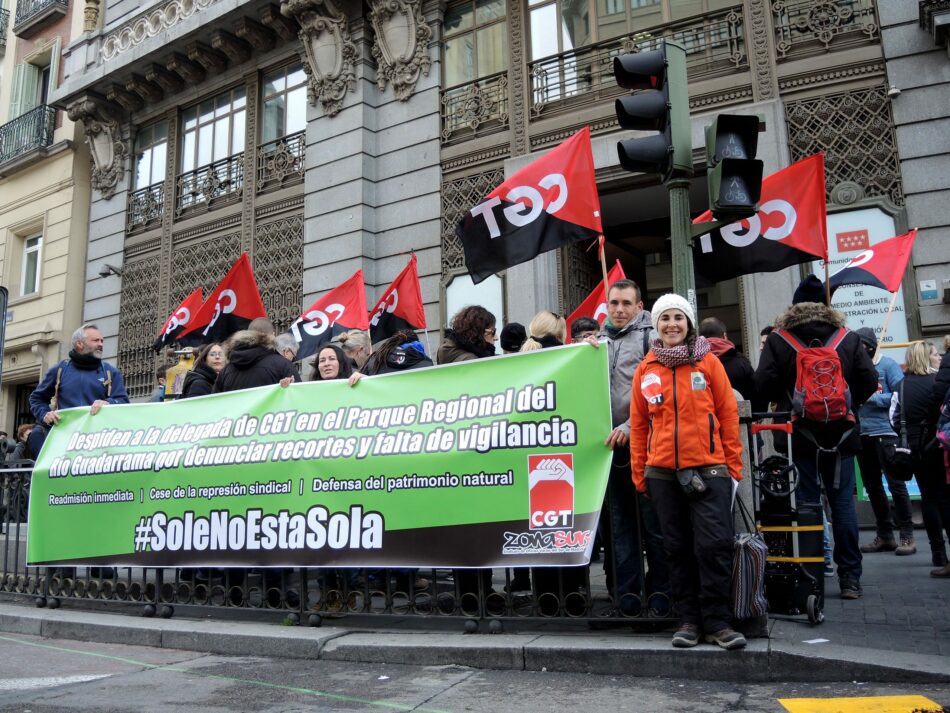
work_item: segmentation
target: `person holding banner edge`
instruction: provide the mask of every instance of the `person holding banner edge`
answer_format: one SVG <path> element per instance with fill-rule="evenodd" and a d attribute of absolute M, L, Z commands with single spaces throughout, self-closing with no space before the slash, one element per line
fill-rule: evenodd
<path fill-rule="evenodd" d="M 697 333 L 693 308 L 687 300 L 677 294 L 667 294 L 658 299 L 652 311 L 652 323 L 659 336 L 634 373 L 630 411 L 631 471 L 637 492 L 648 495 L 659 519 L 670 575 L 674 607 L 680 623 L 672 639 L 672 646 L 684 649 L 698 644 L 701 636 L 727 650 L 741 649 L 747 644 L 743 634 L 732 630 L 730 601 L 733 552 L 732 480 L 742 480 L 742 459 L 737 402 L 728 377 L 720 361 L 712 354 L 708 341 Z"/>
<path fill-rule="evenodd" d="M 637 495 L 630 477 L 630 410 L 632 378 L 635 370 L 649 350 L 652 326 L 650 313 L 644 310 L 640 288 L 634 280 L 622 279 L 611 284 L 607 297 L 607 316 L 599 337 L 607 340 L 613 428 L 604 443 L 613 450 L 613 459 L 607 487 L 607 519 L 603 524 L 604 564 L 608 587 L 615 595 L 615 607 L 620 615 L 637 616 L 642 608 L 639 596 L 644 589 L 650 607 L 663 616 L 668 610 L 669 580 L 659 524 L 649 501 Z M 648 571 L 645 579 L 642 564 L 641 521 L 646 546 Z"/>

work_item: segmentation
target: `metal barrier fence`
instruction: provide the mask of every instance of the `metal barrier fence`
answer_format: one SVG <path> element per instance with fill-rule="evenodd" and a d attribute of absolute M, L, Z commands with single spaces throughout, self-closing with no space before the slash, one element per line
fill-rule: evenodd
<path fill-rule="evenodd" d="M 587 621 L 611 625 L 666 623 L 670 618 L 670 602 L 666 593 L 645 591 L 654 577 L 643 549 L 621 566 L 627 579 L 620 592 L 611 574 L 616 557 L 606 504 L 602 518 L 603 556 L 586 567 L 490 569 L 437 569 L 243 568 L 26 567 L 26 543 L 31 463 L 21 462 L 0 470 L 0 598 L 30 598 L 39 606 L 109 607 L 129 604 L 141 607 L 143 615 L 170 617 L 176 612 L 205 616 L 214 611 L 237 610 L 255 613 L 263 619 L 278 617 L 293 623 L 320 625 L 324 618 L 360 615 L 456 619 L 469 630 L 477 629 L 479 620 L 488 620 L 491 631 L 500 630 L 503 621 Z M 645 542 L 637 508 L 631 508 L 632 524 L 642 532 L 638 542 Z M 631 567 L 638 570 L 630 580 Z"/>

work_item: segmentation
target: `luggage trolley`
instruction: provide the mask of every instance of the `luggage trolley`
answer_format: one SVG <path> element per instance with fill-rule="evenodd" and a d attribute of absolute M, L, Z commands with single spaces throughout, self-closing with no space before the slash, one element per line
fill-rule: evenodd
<path fill-rule="evenodd" d="M 759 461 L 758 449 L 752 446 L 753 466 L 753 481 L 756 488 L 756 518 L 769 550 L 764 583 L 770 613 L 792 615 L 806 614 L 810 623 L 817 625 L 823 621 L 824 586 L 823 515 L 820 505 L 797 504 L 795 492 L 798 481 L 798 474 L 793 462 L 790 413 L 753 414 L 753 418 L 785 421 L 781 423 L 753 423 L 750 430 L 753 435 L 768 431 L 786 434 L 787 456 L 773 455 Z"/>

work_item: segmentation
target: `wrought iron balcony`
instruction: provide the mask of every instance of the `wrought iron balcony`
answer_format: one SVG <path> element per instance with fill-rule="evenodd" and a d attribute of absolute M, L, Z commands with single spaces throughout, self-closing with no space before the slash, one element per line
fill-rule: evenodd
<path fill-rule="evenodd" d="M 52 144 L 53 138 L 56 111 L 54 107 L 42 105 L 0 126 L 0 165 L 14 160 L 34 150 L 46 148 Z"/>
<path fill-rule="evenodd" d="M 468 138 L 508 127 L 508 117 L 509 97 L 507 71 L 485 77 L 473 82 L 443 90 L 441 98 L 442 136 L 443 144 L 459 137 Z"/>
<path fill-rule="evenodd" d="M 15 20 L 13 30 L 16 35 L 22 37 L 30 37 L 50 20 L 65 16 L 68 10 L 68 0 L 17 0 Z"/>
<path fill-rule="evenodd" d="M 0 54 L 4 54 L 6 47 L 6 36 L 9 23 L 9 11 L 5 9 L 0 8 Z"/>
<path fill-rule="evenodd" d="M 215 207 L 241 199 L 244 183 L 244 158 L 245 154 L 242 152 L 182 174 L 178 176 L 176 190 L 177 201 L 176 217 L 186 212 L 201 209 L 210 210 Z"/>
<path fill-rule="evenodd" d="M 834 50 L 842 50 L 852 46 L 880 42 L 880 29 L 874 0 L 785 0 L 772 4 L 773 20 L 777 61 L 782 62 L 825 53 Z"/>
<path fill-rule="evenodd" d="M 257 189 L 259 193 L 303 182 L 305 167 L 305 131 L 295 133 L 285 136 L 259 146 L 257 156 L 258 164 Z"/>
<path fill-rule="evenodd" d="M 138 230 L 142 230 L 160 223 L 164 207 L 164 183 L 157 183 L 130 193 L 128 197 L 127 210 L 127 232 L 131 233 Z"/>

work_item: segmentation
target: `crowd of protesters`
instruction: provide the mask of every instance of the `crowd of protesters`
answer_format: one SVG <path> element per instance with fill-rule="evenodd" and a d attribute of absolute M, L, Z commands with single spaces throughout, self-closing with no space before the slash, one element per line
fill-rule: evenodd
<path fill-rule="evenodd" d="M 617 615 L 636 616 L 644 604 L 655 614 L 674 612 L 679 622 L 671 643 L 677 647 L 693 647 L 703 638 L 726 649 L 743 648 L 746 639 L 731 627 L 730 594 L 733 548 L 733 482 L 743 478 L 737 397 L 751 402 L 753 412 L 792 412 L 801 346 L 833 345 L 851 396 L 851 416 L 816 428 L 797 420 L 791 436 L 800 502 L 818 504 L 824 496 L 829 509 L 841 598 L 861 598 L 862 555 L 884 552 L 906 555 L 916 552 L 910 499 L 906 483 L 886 473 L 886 457 L 905 428 L 921 493 L 922 512 L 936 577 L 950 577 L 944 532 L 950 542 L 950 465 L 936 438 L 937 428 L 950 419 L 950 337 L 945 341 L 943 358 L 929 341 L 910 344 L 903 367 L 881 353 L 873 329 L 845 330 L 845 316 L 825 304 L 823 284 L 809 277 L 796 290 L 791 306 L 762 331 L 757 369 L 729 340 L 725 324 L 715 316 L 697 322 L 694 306 L 678 294 L 662 295 L 648 312 L 637 284 L 624 278 L 609 287 L 603 325 L 591 318 L 575 319 L 569 335 L 564 317 L 549 311 L 538 312 L 526 328 L 517 322 L 499 326 L 493 313 L 479 305 L 467 306 L 453 316 L 433 359 L 412 330 L 401 331 L 373 346 L 366 332 L 355 330 L 338 335 L 309 361 L 312 381 L 347 380 L 354 387 L 366 376 L 495 357 L 497 341 L 505 355 L 583 342 L 608 350 L 612 428 L 603 441 L 613 454 L 597 548 L 603 543 L 605 573 Z M 49 370 L 29 399 L 36 423 L 18 428 L 13 458 L 32 459 L 64 407 L 89 406 L 93 415 L 106 405 L 129 403 L 120 371 L 102 359 L 103 336 L 93 324 L 77 328 L 68 358 Z M 270 321 L 259 318 L 224 343 L 202 345 L 177 397 L 188 398 L 267 385 L 286 387 L 301 380 L 296 361 L 298 344 L 286 335 L 277 336 Z M 505 587 L 510 592 L 534 590 L 544 614 L 551 614 L 572 597 L 583 606 L 586 582 L 582 568 L 515 569 Z M 855 501 L 855 456 L 877 523 L 874 540 L 860 546 Z M 454 570 L 455 583 L 463 599 L 492 592 L 492 571 Z M 396 570 L 397 586 L 420 589 L 430 585 L 413 570 Z M 162 370 L 152 400 L 167 398 Z M 358 574 L 333 570 L 352 587 Z M 284 570 L 264 571 L 264 579 L 282 579 Z M 544 611 L 543 592 L 560 592 L 547 605 Z M 208 576 L 204 571 L 181 570 L 187 576 Z"/>

